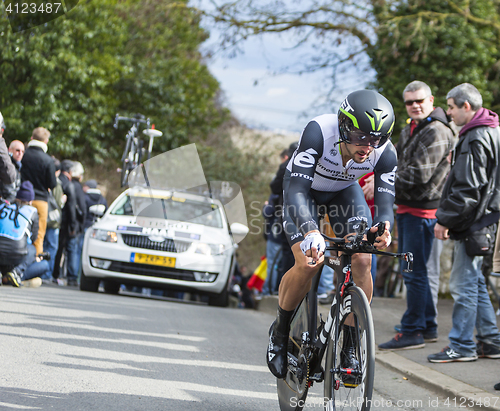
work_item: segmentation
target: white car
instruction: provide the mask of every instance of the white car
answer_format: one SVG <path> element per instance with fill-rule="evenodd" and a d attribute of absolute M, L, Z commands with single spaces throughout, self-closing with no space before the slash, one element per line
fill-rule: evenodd
<path fill-rule="evenodd" d="M 206 196 L 173 191 L 133 188 L 125 191 L 114 201 L 104 215 L 86 232 L 82 255 L 82 273 L 79 288 L 84 291 L 98 291 L 100 281 L 104 280 L 104 290 L 108 293 L 118 293 L 121 284 L 179 291 L 186 291 L 209 296 L 209 305 L 228 306 L 228 290 L 236 262 L 235 252 L 237 247 L 232 235 L 243 236 L 248 233 L 248 226 L 238 223 L 229 225 L 221 202 Z"/>

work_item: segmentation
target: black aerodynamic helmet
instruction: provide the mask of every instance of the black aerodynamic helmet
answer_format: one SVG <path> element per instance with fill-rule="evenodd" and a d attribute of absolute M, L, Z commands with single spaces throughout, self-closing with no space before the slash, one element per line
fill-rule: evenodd
<path fill-rule="evenodd" d="M 352 144 L 359 145 L 370 145 L 376 149 L 386 143 L 391 136 L 395 122 L 395 117 L 392 105 L 383 95 L 371 90 L 359 90 L 349 94 L 340 106 L 338 114 L 338 121 L 341 141 Z"/>

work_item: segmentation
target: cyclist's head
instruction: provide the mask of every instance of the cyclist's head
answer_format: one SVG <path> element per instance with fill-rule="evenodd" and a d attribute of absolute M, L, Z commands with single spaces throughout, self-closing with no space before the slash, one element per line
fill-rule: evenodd
<path fill-rule="evenodd" d="M 375 148 L 377 148 L 385 144 L 390 137 L 394 127 L 395 117 L 392 105 L 385 97 L 375 91 L 367 90 L 359 90 L 349 94 L 340 106 L 338 114 L 340 137 L 341 141 L 351 144 L 365 146 L 369 145 Z"/>

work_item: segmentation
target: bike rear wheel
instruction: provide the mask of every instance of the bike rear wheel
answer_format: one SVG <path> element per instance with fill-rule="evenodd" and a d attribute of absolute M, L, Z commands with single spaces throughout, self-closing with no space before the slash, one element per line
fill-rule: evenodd
<path fill-rule="evenodd" d="M 299 359 L 302 345 L 302 334 L 307 331 L 309 327 L 308 312 L 308 297 L 306 296 L 299 306 L 291 321 L 288 348 L 288 368 L 287 373 L 284 379 L 277 379 L 277 386 L 279 405 L 281 411 L 300 411 L 303 409 L 308 390 L 308 379 L 307 370 L 308 364 L 306 358 Z M 291 371 L 295 366 L 292 362 L 296 362 L 303 370 L 302 378 L 297 378 L 297 374 Z"/>
<path fill-rule="evenodd" d="M 342 302 L 342 317 L 332 333 L 327 350 L 324 387 L 325 405 L 325 410 L 345 411 L 350 410 L 368 411 L 370 409 L 373 389 L 375 361 L 375 339 L 372 315 L 368 301 L 363 291 L 355 285 L 347 290 Z M 360 365 L 360 383 L 356 386 L 347 386 L 343 383 L 346 373 L 341 371 L 340 358 L 343 346 L 343 336 L 342 327 L 349 313 L 352 313 L 357 340 L 356 355 Z"/>

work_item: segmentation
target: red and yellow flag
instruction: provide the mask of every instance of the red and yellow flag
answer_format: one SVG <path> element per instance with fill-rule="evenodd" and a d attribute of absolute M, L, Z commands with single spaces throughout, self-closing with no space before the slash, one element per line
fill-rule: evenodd
<path fill-rule="evenodd" d="M 260 292 L 262 292 L 262 289 L 267 276 L 267 260 L 266 256 L 262 256 L 261 261 L 259 265 L 247 283 L 247 288 L 251 290 L 253 288 L 257 289 Z"/>

